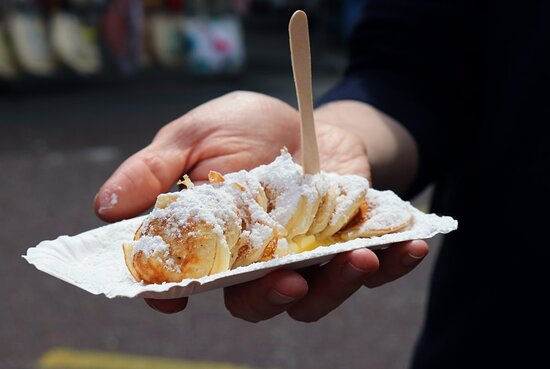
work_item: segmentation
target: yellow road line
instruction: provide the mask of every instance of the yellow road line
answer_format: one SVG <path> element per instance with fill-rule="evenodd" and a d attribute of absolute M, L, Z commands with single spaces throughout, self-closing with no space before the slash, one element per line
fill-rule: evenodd
<path fill-rule="evenodd" d="M 98 351 L 85 351 L 61 348 L 56 348 L 47 352 L 38 359 L 38 369 L 253 369 L 252 367 L 225 363 L 195 361 L 149 356 L 134 355 L 104 352 Z"/>

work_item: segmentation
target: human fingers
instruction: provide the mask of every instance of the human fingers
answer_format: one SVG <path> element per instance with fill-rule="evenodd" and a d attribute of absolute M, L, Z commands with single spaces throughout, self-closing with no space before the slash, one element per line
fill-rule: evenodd
<path fill-rule="evenodd" d="M 377 257 L 371 250 L 365 249 L 360 249 L 340 254 L 335 257 L 328 263 L 314 271 L 310 271 L 307 278 L 309 286 L 309 291 L 306 297 L 297 302 L 288 309 L 288 313 L 292 318 L 300 321 L 309 322 L 316 321 L 329 313 L 340 305 L 364 284 L 365 278 L 374 273 L 378 270 L 379 264 Z"/>
<path fill-rule="evenodd" d="M 166 314 L 172 314 L 184 310 L 187 305 L 188 298 L 167 299 L 152 299 L 146 298 L 145 302 L 153 309 Z"/>
<path fill-rule="evenodd" d="M 157 195 L 170 189 L 188 166 L 190 149 L 183 146 L 165 146 L 154 143 L 125 160 L 99 190 L 94 201 L 94 207 L 97 214 L 101 219 L 111 222 L 135 216 L 149 208 L 155 202 Z"/>
<path fill-rule="evenodd" d="M 412 271 L 424 258 L 428 254 L 429 248 L 428 244 L 422 240 L 414 240 L 397 243 L 383 250 L 377 251 L 377 254 L 380 261 L 380 267 L 377 273 L 368 278 L 365 283 L 366 286 L 371 288 L 376 287 L 397 279 Z"/>
<path fill-rule="evenodd" d="M 302 298 L 307 294 L 308 288 L 307 283 L 303 277 L 295 271 L 287 270 L 280 270 L 271 273 L 260 279 L 238 285 L 225 288 L 224 293 L 225 304 L 230 313 L 234 316 L 250 322 L 257 322 L 271 318 L 283 312 L 296 301 Z"/>

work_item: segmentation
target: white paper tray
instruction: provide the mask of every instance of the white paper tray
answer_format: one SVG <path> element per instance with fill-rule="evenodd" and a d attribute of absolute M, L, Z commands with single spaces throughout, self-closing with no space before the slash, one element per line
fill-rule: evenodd
<path fill-rule="evenodd" d="M 143 217 L 135 218 L 104 226 L 73 236 L 62 236 L 54 240 L 43 241 L 35 247 L 29 248 L 23 257 L 36 268 L 93 294 L 104 294 L 107 298 L 122 297 L 142 297 L 162 299 L 176 298 L 257 279 L 276 269 L 284 268 L 295 269 L 326 262 L 332 258 L 335 254 L 360 248 L 368 248 L 375 249 L 384 247 L 391 243 L 407 240 L 430 238 L 439 233 L 445 234 L 457 229 L 457 221 L 449 217 L 423 213 L 410 205 L 413 216 L 413 223 L 408 229 L 401 232 L 367 239 L 358 239 L 272 260 L 234 269 L 229 271 L 197 279 L 187 279 L 182 282 L 146 285 L 134 281 L 125 265 L 122 248 L 123 241 L 131 240 Z"/>

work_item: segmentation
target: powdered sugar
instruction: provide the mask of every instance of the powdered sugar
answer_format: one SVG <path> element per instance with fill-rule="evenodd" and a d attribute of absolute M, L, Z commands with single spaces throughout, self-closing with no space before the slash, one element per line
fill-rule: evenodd
<path fill-rule="evenodd" d="M 349 208 L 356 202 L 364 197 L 369 186 L 369 182 L 366 178 L 355 175 L 342 175 L 330 174 L 328 179 L 335 182 L 340 189 L 340 193 L 336 200 L 336 206 L 330 224 L 334 224 L 349 212 Z"/>
<path fill-rule="evenodd" d="M 228 223 L 240 224 L 240 218 L 238 214 L 238 210 L 231 195 L 224 191 L 217 190 L 214 186 L 205 184 L 205 185 L 198 186 L 175 193 L 166 194 L 160 196 L 169 196 L 175 199 L 163 208 L 155 208 L 146 219 L 142 227 L 142 232 L 145 233 L 151 222 L 160 220 L 166 222 L 165 227 L 171 233 L 173 237 L 178 237 L 182 229 L 181 225 L 192 223 L 203 223 L 213 226 L 213 231 L 223 238 L 224 230 Z"/>
<path fill-rule="evenodd" d="M 143 236 L 133 243 L 133 249 L 132 254 L 134 255 L 139 252 L 143 252 L 145 256 L 150 257 L 156 254 L 166 255 L 169 250 L 169 245 L 159 236 Z"/>
<path fill-rule="evenodd" d="M 367 201 L 370 209 L 368 218 L 360 228 L 360 232 L 372 230 L 380 230 L 395 227 L 396 225 L 405 224 L 411 219 L 412 215 L 410 209 L 410 204 L 401 200 L 397 195 L 390 191 L 378 191 L 370 189 L 367 194 Z"/>
<path fill-rule="evenodd" d="M 250 233 L 248 237 L 251 246 L 255 248 L 261 247 L 265 245 L 266 240 L 273 238 L 274 235 L 273 228 L 266 225 L 259 223 L 257 223 L 252 225 L 249 229 L 250 229 Z"/>
<path fill-rule="evenodd" d="M 240 218 L 244 221 L 246 234 L 242 236 L 247 239 L 253 248 L 264 247 L 266 242 L 274 237 L 276 231 L 283 227 L 270 217 L 266 211 L 268 205 L 263 188 L 255 177 L 246 171 L 239 172 L 226 175 L 225 180 L 219 189 L 230 193 L 238 209 Z"/>
<path fill-rule="evenodd" d="M 329 192 L 330 188 L 330 178 L 326 173 L 322 172 L 314 175 L 306 174 L 304 180 L 308 185 L 314 187 L 320 197 L 324 196 Z"/>
<path fill-rule="evenodd" d="M 288 223 L 293 213 L 292 210 L 297 208 L 302 196 L 306 196 L 309 201 L 313 201 L 314 197 L 318 195 L 314 187 L 304 181 L 304 177 L 301 167 L 294 162 L 288 151 L 284 150 L 272 163 L 255 168 L 250 173 L 257 178 L 264 188 L 272 206 L 272 208 L 269 214 L 274 220 L 283 225 Z"/>
<path fill-rule="evenodd" d="M 118 197 L 116 193 L 112 193 L 110 197 L 110 199 L 109 203 L 111 206 L 115 206 L 118 202 Z"/>
<path fill-rule="evenodd" d="M 368 181 L 361 177 L 352 175 L 342 176 L 334 174 L 322 173 L 311 175 L 304 175 L 301 167 L 295 163 L 288 151 L 282 150 L 281 154 L 272 163 L 260 166 L 248 172 L 244 170 L 223 176 L 219 173 L 212 177 L 215 183 L 198 186 L 191 186 L 179 192 L 160 195 L 155 208 L 146 219 L 141 228 L 142 235 L 146 235 L 151 224 L 161 224 L 163 235 L 169 244 L 171 239 L 185 239 L 183 232 L 192 232 L 187 225 L 201 223 L 213 227 L 212 231 L 218 235 L 220 243 L 227 246 L 225 235 L 228 228 L 238 228 L 241 235 L 239 244 L 245 244 L 258 251 L 257 256 L 275 236 L 279 239 L 286 237 L 293 238 L 307 232 L 313 220 L 321 198 L 330 193 L 335 198 L 336 206 L 332 221 L 338 220 L 343 227 L 342 219 L 347 220 L 350 215 L 350 206 L 360 201 L 368 187 Z M 162 247 L 149 241 L 143 242 L 150 247 Z M 301 215 L 296 217 L 298 211 Z"/>

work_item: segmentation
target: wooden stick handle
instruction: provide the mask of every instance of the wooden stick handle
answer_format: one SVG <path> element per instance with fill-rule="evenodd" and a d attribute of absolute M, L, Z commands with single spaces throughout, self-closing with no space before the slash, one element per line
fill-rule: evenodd
<path fill-rule="evenodd" d="M 315 131 L 313 112 L 312 77 L 311 68 L 311 58 L 307 15 L 302 11 L 296 11 L 290 19 L 289 28 L 289 34 L 292 65 L 301 124 L 301 137 L 302 163 L 305 174 L 315 174 L 320 172 L 320 166 L 318 148 Z"/>

